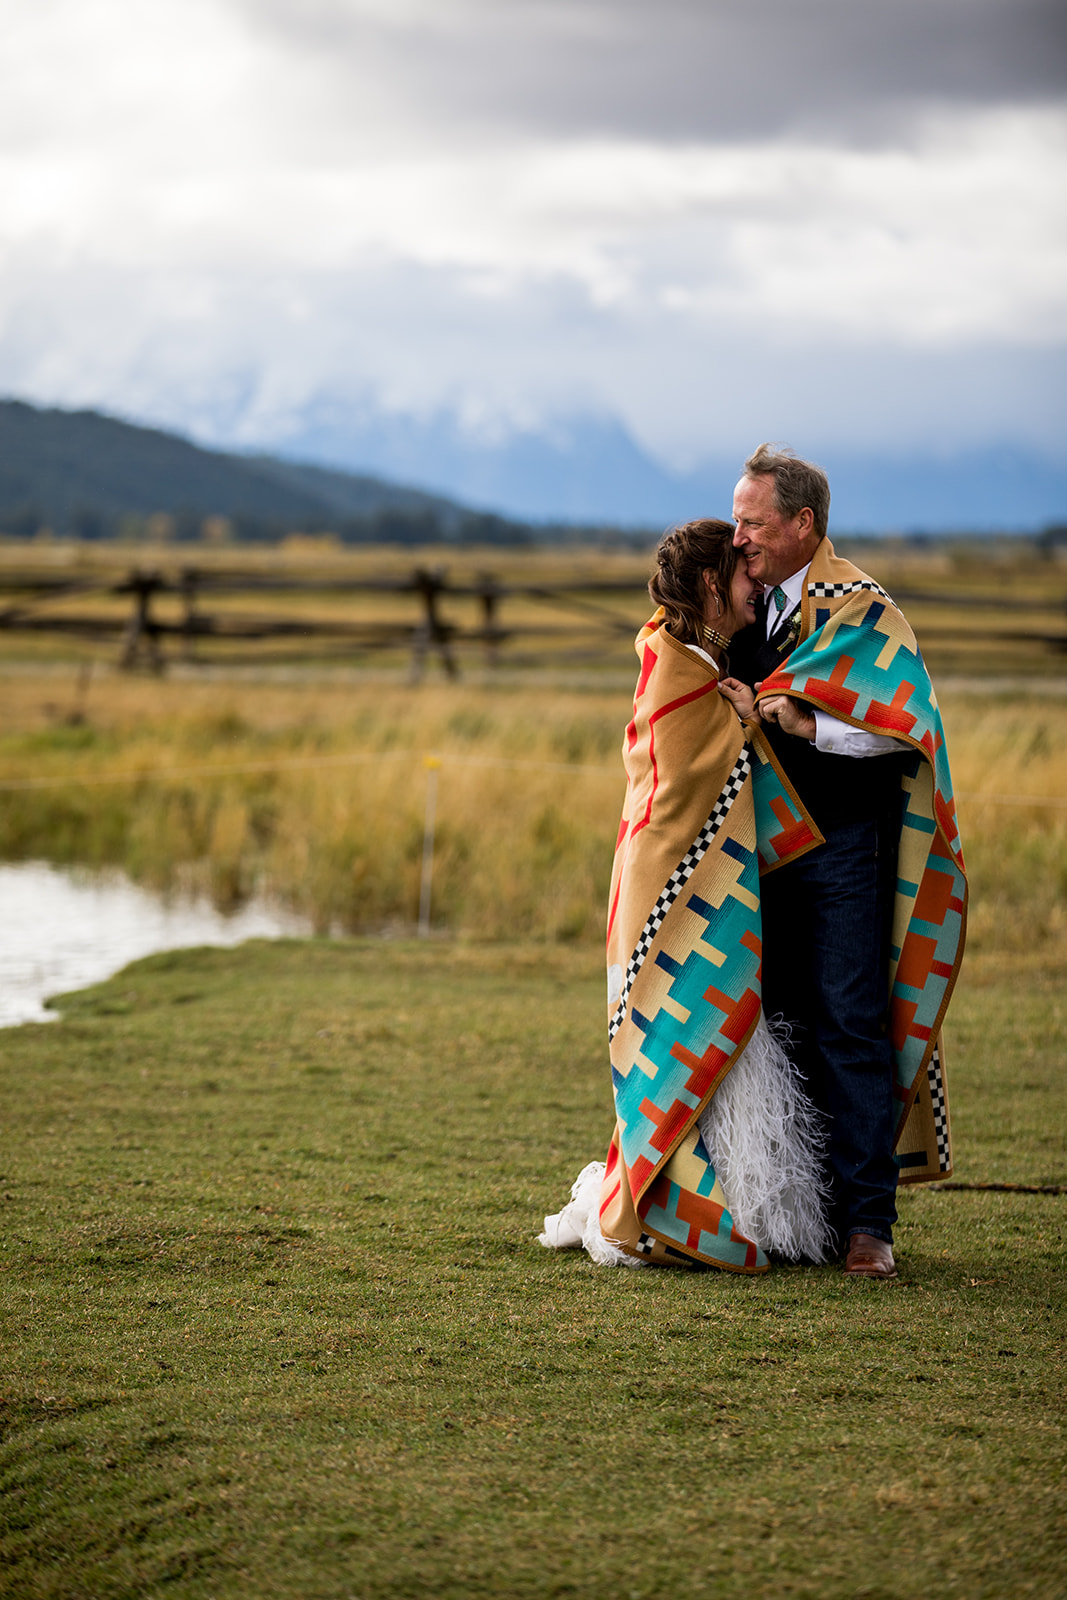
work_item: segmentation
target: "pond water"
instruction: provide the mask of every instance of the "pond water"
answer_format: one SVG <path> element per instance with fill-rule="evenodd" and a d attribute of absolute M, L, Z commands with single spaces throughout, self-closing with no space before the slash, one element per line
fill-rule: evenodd
<path fill-rule="evenodd" d="M 129 962 L 158 951 L 198 945 L 231 946 L 253 937 L 306 936 L 312 931 L 308 920 L 265 903 L 252 902 L 233 915 L 222 915 L 206 899 L 164 899 L 137 886 L 119 873 L 99 876 L 61 870 L 44 862 L 0 865 L 0 1026 L 55 1019 L 56 1012 L 45 1010 L 42 1002 L 49 996 L 91 985 L 113 975 Z"/>

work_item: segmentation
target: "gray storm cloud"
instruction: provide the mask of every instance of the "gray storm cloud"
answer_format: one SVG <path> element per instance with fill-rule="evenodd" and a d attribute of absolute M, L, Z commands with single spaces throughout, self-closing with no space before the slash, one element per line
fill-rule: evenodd
<path fill-rule="evenodd" d="M 412 110 L 472 130 L 486 125 L 572 137 L 607 135 L 675 140 L 742 139 L 800 131 L 864 138 L 897 135 L 910 116 L 933 108 L 1021 105 L 1061 100 L 1067 80 L 1067 11 L 1059 0 L 784 0 L 598 0 L 433 0 L 429 3 L 379 5 L 352 0 L 318 0 L 296 7 L 278 0 L 246 0 L 245 12 L 255 25 L 277 31 L 299 49 L 319 54 L 358 81 L 382 72 Z"/>
<path fill-rule="evenodd" d="M 1003 439 L 1054 450 L 1067 340 L 1067 218 L 1055 203 L 1067 141 L 1064 7 L 1056 0 L 398 0 L 0 0 L 0 390 L 59 403 L 94 403 L 251 444 L 295 436 L 311 413 L 449 414 L 490 437 L 584 413 L 617 420 L 662 460 L 685 465 L 715 440 L 802 433 L 880 447 L 888 441 Z"/>

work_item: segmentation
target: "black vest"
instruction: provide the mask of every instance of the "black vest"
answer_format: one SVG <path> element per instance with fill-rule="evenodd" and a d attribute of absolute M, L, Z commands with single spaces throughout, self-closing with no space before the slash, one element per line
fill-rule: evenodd
<path fill-rule="evenodd" d="M 762 727 L 778 760 L 821 831 L 877 817 L 899 802 L 901 770 L 910 757 L 907 753 L 861 758 L 824 753 L 802 738 L 788 734 L 772 723 Z M 753 688 L 787 661 L 791 648 L 788 623 L 794 612 L 790 612 L 772 638 L 765 638 L 766 618 L 760 614 L 756 622 L 733 637 L 729 653 L 729 673 Z"/>

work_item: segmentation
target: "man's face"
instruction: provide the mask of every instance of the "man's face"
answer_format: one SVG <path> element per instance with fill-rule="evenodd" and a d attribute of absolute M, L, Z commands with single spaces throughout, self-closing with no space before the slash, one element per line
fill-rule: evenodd
<path fill-rule="evenodd" d="M 768 475 L 742 477 L 734 490 L 733 517 L 736 525 L 733 543 L 744 555 L 749 575 L 769 587 L 780 584 L 809 563 L 816 547 L 812 512 L 806 507 L 795 518 L 785 518 L 777 508 L 774 480 Z"/>

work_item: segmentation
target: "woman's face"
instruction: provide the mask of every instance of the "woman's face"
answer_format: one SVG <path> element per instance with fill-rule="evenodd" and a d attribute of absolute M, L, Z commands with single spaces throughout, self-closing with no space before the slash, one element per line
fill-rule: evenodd
<path fill-rule="evenodd" d="M 726 602 L 719 616 L 713 616 L 718 602 L 714 589 L 710 592 L 706 612 L 707 619 L 711 626 L 729 638 L 756 619 L 755 600 L 763 591 L 763 584 L 750 576 L 745 561 L 739 561 L 732 578 Z"/>

